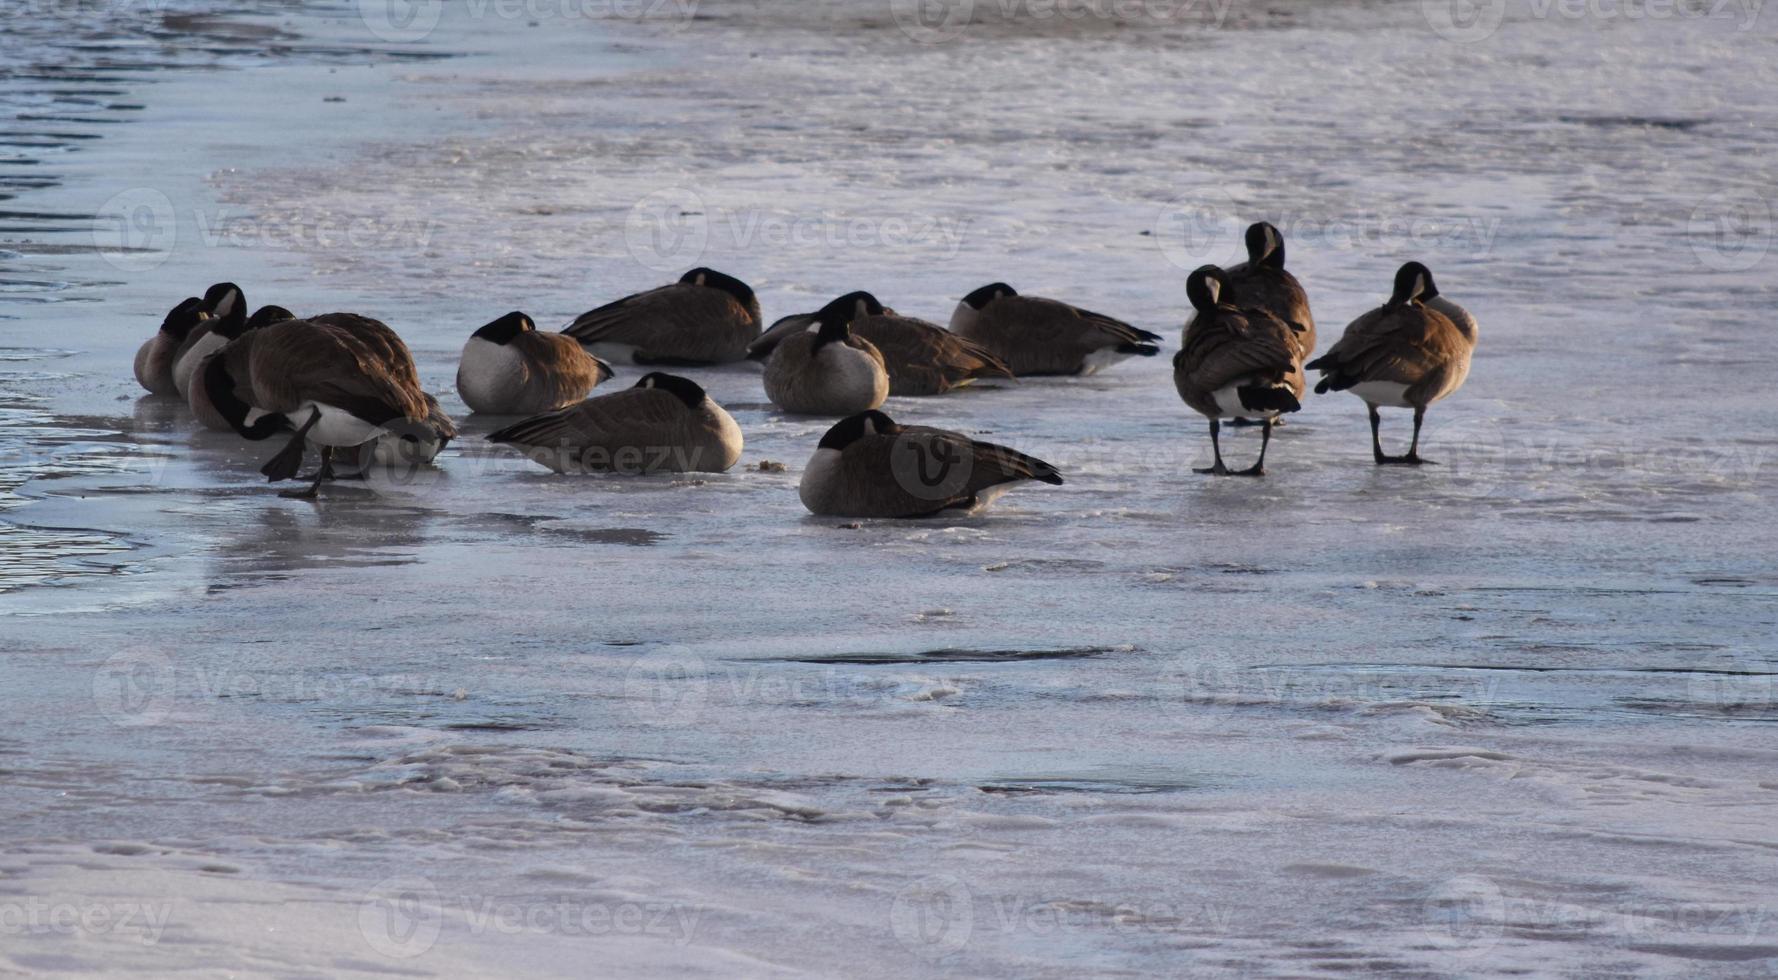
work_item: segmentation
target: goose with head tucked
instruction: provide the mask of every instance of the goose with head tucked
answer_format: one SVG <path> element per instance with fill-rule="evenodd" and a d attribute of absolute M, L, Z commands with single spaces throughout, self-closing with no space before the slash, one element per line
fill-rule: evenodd
<path fill-rule="evenodd" d="M 196 297 L 190 297 L 178 304 L 166 315 L 160 327 L 152 337 L 141 345 L 134 359 L 134 373 L 141 386 L 151 394 L 171 395 L 180 393 L 175 382 L 174 369 L 179 355 L 186 346 L 190 337 L 209 316 L 203 300 Z"/>
<path fill-rule="evenodd" d="M 881 411 L 871 410 L 842 419 L 822 437 L 800 480 L 799 495 L 806 508 L 815 515 L 862 518 L 916 518 L 947 512 L 974 512 L 1014 486 L 1031 481 L 1060 485 L 1064 479 L 1051 464 L 1001 445 L 973 440 L 964 434 L 930 427 L 899 425 Z"/>
<path fill-rule="evenodd" d="M 734 362 L 746 357 L 748 344 L 758 337 L 762 318 L 757 299 L 751 287 L 734 277 L 705 267 L 688 271 L 678 282 L 620 299 L 581 315 L 562 331 L 608 362 L 643 365 L 690 366 Z"/>
<path fill-rule="evenodd" d="M 1241 308 L 1265 310 L 1291 327 L 1293 340 L 1301 358 L 1307 360 L 1313 353 L 1316 342 L 1316 331 L 1306 292 L 1297 278 L 1285 268 L 1285 243 L 1281 232 L 1269 222 L 1260 221 L 1247 228 L 1244 238 L 1248 260 L 1224 270 L 1232 303 Z"/>
<path fill-rule="evenodd" d="M 1186 289 L 1195 313 L 1185 329 L 1183 349 L 1174 357 L 1174 382 L 1182 401 L 1208 419 L 1213 448 L 1213 465 L 1195 472 L 1218 475 L 1262 476 L 1274 420 L 1279 414 L 1298 411 L 1305 382 L 1291 326 L 1265 310 L 1238 308 L 1230 299 L 1225 273 L 1216 266 L 1203 266 L 1189 275 Z M 1228 469 L 1220 453 L 1220 419 L 1240 417 L 1261 419 L 1264 427 L 1259 458 L 1251 468 L 1237 471 Z"/>
<path fill-rule="evenodd" d="M 965 296 L 953 313 L 950 325 L 952 332 L 982 345 L 1003 360 L 1017 376 L 1048 375 L 1090 375 L 1131 356 L 1154 356 L 1159 353 L 1159 335 L 1136 328 L 1122 321 L 1052 299 L 1021 295 L 1009 285 L 999 282 L 978 288 Z"/>
<path fill-rule="evenodd" d="M 403 432 L 425 432 L 443 440 L 431 421 L 435 409 L 420 386 L 410 352 L 396 334 L 380 322 L 353 314 L 330 314 L 320 318 L 284 320 L 244 334 L 216 356 L 205 359 L 201 382 L 211 406 L 244 437 L 256 441 L 289 432 L 289 442 L 260 469 L 272 482 L 295 478 L 309 442 L 319 447 L 320 468 L 311 486 L 285 496 L 314 497 L 322 483 L 334 478 L 334 452 L 362 447 L 385 435 L 400 438 Z"/>
<path fill-rule="evenodd" d="M 681 376 L 655 372 L 646 375 L 632 388 L 592 397 L 574 406 L 523 420 L 486 436 L 489 442 L 515 446 L 533 461 L 561 474 L 603 473 L 646 474 L 669 472 L 724 472 L 738 462 L 743 448 L 743 434 L 733 418 L 696 383 Z"/>
<path fill-rule="evenodd" d="M 880 407 L 889 395 L 890 383 L 882 355 L 873 344 L 854 335 L 850 328 L 853 310 L 847 297 L 842 297 L 815 315 L 814 326 L 784 338 L 773 349 L 764 371 L 764 387 L 769 399 L 785 411 L 801 414 L 839 416 Z"/>
<path fill-rule="evenodd" d="M 1334 347 L 1306 367 L 1322 372 L 1315 392 L 1349 391 L 1366 403 L 1371 427 L 1374 462 L 1379 465 L 1417 465 L 1429 462 L 1418 455 L 1418 443 L 1427 406 L 1455 392 L 1466 380 L 1477 341 L 1477 322 L 1466 310 L 1441 296 L 1430 272 L 1422 263 L 1410 261 L 1398 269 L 1389 301 L 1352 321 Z M 1407 454 L 1389 457 L 1381 448 L 1379 407 L 1412 408 L 1414 415 L 1413 439 Z"/>
<path fill-rule="evenodd" d="M 528 415 L 557 410 L 584 400 L 595 386 L 613 377 L 611 366 L 588 353 L 578 342 L 563 334 L 537 331 L 533 320 L 522 312 L 512 312 L 478 329 L 466 343 L 461 355 L 457 376 L 457 391 L 473 413 Z"/>
<path fill-rule="evenodd" d="M 206 317 L 199 327 L 192 332 L 176 359 L 173 370 L 174 383 L 180 397 L 188 399 L 193 376 L 200 363 L 248 330 L 249 314 L 244 295 L 240 287 L 232 283 L 219 283 L 208 290 L 202 302 Z"/>
<path fill-rule="evenodd" d="M 852 332 L 872 344 L 882 353 L 890 380 L 890 394 L 896 396 L 926 396 L 942 394 L 984 379 L 1014 379 L 1014 374 L 1005 362 L 983 346 L 926 321 L 886 312 L 854 318 L 850 324 Z"/>
<path fill-rule="evenodd" d="M 765 363 L 781 341 L 790 336 L 815 328 L 822 311 L 794 314 L 780 318 L 748 346 L 747 359 Z M 829 302 L 822 310 L 838 307 L 851 309 L 851 320 L 887 313 L 893 315 L 894 311 L 887 308 L 872 294 L 866 291 L 855 291 L 843 295 Z"/>

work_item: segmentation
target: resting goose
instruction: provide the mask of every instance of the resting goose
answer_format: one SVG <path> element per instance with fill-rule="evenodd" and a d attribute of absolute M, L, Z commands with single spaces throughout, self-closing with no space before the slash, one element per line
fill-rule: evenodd
<path fill-rule="evenodd" d="M 579 343 L 564 334 L 539 332 L 530 318 L 521 312 L 512 312 L 477 330 L 464 345 L 456 379 L 458 393 L 473 413 L 528 415 L 561 409 L 585 399 L 594 387 L 613 376 L 611 366 L 586 352 Z"/>
<path fill-rule="evenodd" d="M 1188 406 L 1208 418 L 1213 447 L 1214 465 L 1195 471 L 1203 474 L 1257 476 L 1264 475 L 1264 459 L 1277 414 L 1298 411 L 1305 382 L 1291 326 L 1263 309 L 1240 309 L 1231 302 L 1225 273 L 1215 266 L 1202 266 L 1188 276 L 1187 293 L 1195 311 L 1185 330 L 1183 347 L 1174 359 L 1174 379 L 1179 395 Z M 1247 470 L 1229 471 L 1220 454 L 1220 419 L 1236 417 L 1259 418 L 1264 424 L 1259 460 Z"/>
<path fill-rule="evenodd" d="M 890 394 L 898 396 L 925 396 L 941 394 L 985 378 L 1014 379 L 1014 374 L 1004 361 L 982 346 L 926 321 L 886 312 L 855 318 L 850 325 L 854 334 L 870 342 L 882 353 L 890 380 Z"/>
<path fill-rule="evenodd" d="M 748 346 L 747 359 L 765 363 L 781 341 L 815 326 L 821 311 L 811 313 L 795 314 L 781 318 Z M 855 291 L 837 298 L 822 309 L 837 307 L 852 309 L 852 320 L 887 313 L 893 315 L 894 311 L 883 306 L 872 293 L 864 291 Z"/>
<path fill-rule="evenodd" d="M 800 481 L 799 495 L 806 508 L 816 515 L 867 518 L 908 518 L 929 516 L 947 511 L 972 511 L 985 506 L 1006 490 L 1026 480 L 1061 485 L 1064 479 L 1051 464 L 1002 446 L 976 441 L 960 433 L 919 426 L 899 426 L 881 411 L 871 410 L 842 419 L 823 436 Z"/>
<path fill-rule="evenodd" d="M 635 387 L 588 399 L 575 406 L 529 418 L 488 435 L 488 442 L 518 446 L 530 459 L 558 473 L 618 472 L 627 474 L 669 472 L 723 472 L 739 461 L 743 445 L 742 432 L 731 416 L 694 382 L 682 377 L 656 372 L 645 375 Z"/>
<path fill-rule="evenodd" d="M 1016 375 L 1089 375 L 1131 356 L 1153 356 L 1159 353 L 1159 336 L 1118 320 L 1051 299 L 1020 295 L 1006 283 L 994 283 L 977 289 L 965 296 L 952 315 L 950 327 L 955 334 L 977 342 L 1003 360 Z"/>
<path fill-rule="evenodd" d="M 179 397 L 188 398 L 194 372 L 206 358 L 246 331 L 249 321 L 245 297 L 240 288 L 232 283 L 221 283 L 210 287 L 203 300 L 203 307 L 207 315 L 201 325 L 188 336 L 188 340 L 177 356 L 173 370 L 173 379 Z"/>
<path fill-rule="evenodd" d="M 1316 342 L 1316 331 L 1306 292 L 1296 277 L 1285 269 L 1285 247 L 1282 235 L 1275 226 L 1263 221 L 1251 225 L 1245 232 L 1245 243 L 1248 260 L 1224 270 L 1233 303 L 1238 307 L 1265 310 L 1291 326 L 1293 340 L 1302 359 L 1308 359 L 1313 353 Z"/>
<path fill-rule="evenodd" d="M 881 407 L 891 391 L 883 356 L 873 344 L 853 335 L 849 325 L 852 317 L 851 305 L 844 296 L 816 314 L 815 326 L 782 339 L 775 347 L 765 368 L 763 383 L 768 399 L 786 411 L 803 414 L 837 416 Z"/>
<path fill-rule="evenodd" d="M 1315 392 L 1350 391 L 1366 403 L 1373 437 L 1373 459 L 1378 465 L 1418 465 L 1429 461 L 1418 456 L 1418 444 L 1426 407 L 1456 391 L 1466 379 L 1477 340 L 1478 324 L 1465 309 L 1441 297 L 1430 272 L 1422 263 L 1409 261 L 1398 270 L 1389 302 L 1355 319 L 1328 353 L 1306 366 L 1323 373 Z M 1414 409 L 1414 434 L 1408 453 L 1400 456 L 1385 455 L 1380 444 L 1380 406 Z"/>
<path fill-rule="evenodd" d="M 190 336 L 208 316 L 204 301 L 196 297 L 190 297 L 175 306 L 167 315 L 157 332 L 139 348 L 134 361 L 134 373 L 141 386 L 151 394 L 164 395 L 179 394 L 174 378 L 174 366 L 181 351 L 187 343 Z"/>
<path fill-rule="evenodd" d="M 379 322 L 352 314 L 331 314 L 324 317 L 281 321 L 243 335 L 220 354 L 206 359 L 202 381 L 211 404 L 244 438 L 260 440 L 291 431 L 289 443 L 260 469 L 272 481 L 295 478 L 309 441 L 320 447 L 321 465 L 313 484 L 302 491 L 287 491 L 284 496 L 314 497 L 323 482 L 334 478 L 333 457 L 336 449 L 361 447 L 384 435 L 400 435 L 414 426 L 437 434 L 428 420 L 434 411 L 418 381 L 411 356 L 399 337 Z"/>
<path fill-rule="evenodd" d="M 748 344 L 759 335 L 762 316 L 753 290 L 737 278 L 706 268 L 691 269 L 676 283 L 629 296 L 581 315 L 562 331 L 608 362 L 644 365 L 703 365 L 738 361 L 746 357 Z"/>

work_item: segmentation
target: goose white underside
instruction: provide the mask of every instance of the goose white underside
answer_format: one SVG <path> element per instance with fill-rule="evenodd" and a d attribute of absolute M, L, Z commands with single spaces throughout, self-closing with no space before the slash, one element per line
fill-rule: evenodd
<path fill-rule="evenodd" d="M 807 509 L 814 513 L 823 513 L 822 504 L 833 499 L 839 489 L 839 467 L 843 452 L 830 448 L 818 448 L 806 465 L 799 484 L 799 497 Z"/>
<path fill-rule="evenodd" d="M 1413 407 L 1405 398 L 1406 384 L 1396 382 L 1370 381 L 1357 384 L 1348 389 L 1350 393 L 1360 398 L 1368 404 L 1383 407 L 1409 408 Z"/>
<path fill-rule="evenodd" d="M 843 344 L 828 344 L 818 354 L 818 368 L 828 376 L 820 381 L 820 387 L 828 389 L 837 397 L 857 400 L 867 408 L 874 408 L 881 405 L 882 399 L 874 397 L 881 369 L 873 357 L 863 351 Z"/>
<path fill-rule="evenodd" d="M 1086 376 L 1095 374 L 1113 365 L 1128 359 L 1134 355 L 1121 352 L 1115 347 L 1106 347 L 1088 354 L 1083 360 L 1083 365 L 1079 375 Z"/>
<path fill-rule="evenodd" d="M 1254 409 L 1243 406 L 1238 389 L 1246 384 L 1229 385 L 1216 391 L 1214 397 L 1221 414 L 1218 418 L 1234 418 L 1265 419 L 1277 417 L 1280 413 L 1275 410 Z"/>
<path fill-rule="evenodd" d="M 319 446 L 350 447 L 361 445 L 384 434 L 388 430 L 367 422 L 341 408 L 317 402 L 306 402 L 290 416 L 294 424 L 299 428 L 306 424 L 314 412 L 319 411 L 320 417 L 307 433 L 308 441 Z"/>

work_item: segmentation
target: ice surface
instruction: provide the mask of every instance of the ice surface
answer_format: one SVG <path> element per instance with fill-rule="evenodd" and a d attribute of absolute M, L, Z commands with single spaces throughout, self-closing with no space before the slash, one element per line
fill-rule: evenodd
<path fill-rule="evenodd" d="M 1711 18 L 1567 17 L 1512 3 L 1494 34 L 1468 45 L 1440 38 L 1420 3 L 1139 7 L 1127 17 L 1047 17 L 983 0 L 959 37 L 911 39 L 896 3 L 703 2 L 696 17 L 483 13 L 456 3 L 424 42 L 375 38 L 349 3 L 219 19 L 209 45 L 165 44 L 71 85 L 116 88 L 86 121 L 6 124 L 56 134 L 52 183 L 7 185 L 0 276 L 1 683 L 8 726 L 0 735 L 0 965 L 27 973 L 428 976 L 596 975 L 1770 975 L 1778 962 L 1773 534 L 1772 239 L 1774 33 L 1727 7 Z M 840 522 L 807 516 L 794 487 L 824 423 L 775 414 L 746 366 L 695 372 L 747 431 L 741 467 L 699 478 L 559 479 L 477 439 L 499 423 L 465 416 L 450 386 L 464 336 L 503 311 L 524 308 L 545 326 L 703 263 L 753 282 L 770 319 L 864 287 L 901 311 L 943 321 L 962 294 L 994 279 L 1123 317 L 1176 343 L 1189 268 L 1235 257 L 1241 225 L 1262 217 L 1282 227 L 1328 343 L 1416 257 L 1482 322 L 1469 384 L 1429 415 L 1423 470 L 1374 469 L 1358 402 L 1321 396 L 1277 435 L 1264 482 L 1204 480 L 1208 434 L 1174 395 L 1164 356 L 1096 375 L 889 402 L 892 416 L 974 432 L 1056 462 L 1069 483 L 1014 491 L 983 516 L 929 523 Z M 135 389 L 128 360 L 170 304 L 222 277 L 295 310 L 359 309 L 398 328 L 466 436 L 411 485 L 280 501 L 255 473 L 264 454 Z M 146 189 L 166 197 L 173 241 L 124 254 L 86 218 Z M 43 114 L 63 81 L 8 79 L 7 117 Z M 60 52 L 52 35 L 0 31 L 11 52 Z M 1224 449 L 1245 460 L 1258 436 L 1236 433 Z"/>

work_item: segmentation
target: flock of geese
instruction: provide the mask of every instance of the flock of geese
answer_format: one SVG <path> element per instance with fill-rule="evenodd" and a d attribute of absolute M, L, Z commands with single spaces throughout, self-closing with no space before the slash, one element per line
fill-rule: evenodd
<path fill-rule="evenodd" d="M 739 462 L 744 436 L 732 416 L 685 376 L 650 369 L 629 389 L 588 397 L 616 374 L 613 364 L 680 369 L 747 360 L 764 362 L 764 392 L 786 413 L 842 417 L 821 439 L 799 483 L 802 501 L 813 514 L 848 517 L 914 517 L 980 506 L 1021 481 L 1063 482 L 1055 467 L 1020 452 L 943 429 L 898 425 L 879 409 L 889 396 L 934 396 L 985 379 L 1092 374 L 1128 357 L 1158 355 L 1160 337 L 1116 319 L 994 282 L 966 295 L 945 327 L 894 312 L 865 291 L 845 294 L 813 313 L 784 317 L 765 330 L 754 291 L 734 277 L 702 267 L 667 285 L 583 313 L 559 333 L 540 331 L 525 313 L 510 313 L 474 332 L 461 353 L 456 389 L 472 412 L 524 417 L 487 436 L 558 472 L 721 472 Z M 1193 311 L 1174 362 L 1174 385 L 1185 404 L 1208 419 L 1214 462 L 1200 474 L 1259 476 L 1279 416 L 1300 410 L 1307 370 L 1320 371 L 1316 392 L 1350 391 L 1368 406 L 1375 463 L 1416 465 L 1426 407 L 1457 390 L 1467 375 L 1477 336 L 1476 319 L 1440 294 L 1428 268 L 1414 261 L 1400 267 L 1388 301 L 1354 320 L 1334 346 L 1314 360 L 1315 327 L 1304 287 L 1285 267 L 1284 241 L 1276 228 L 1262 221 L 1246 229 L 1246 263 L 1196 268 L 1186 282 Z M 311 498 L 336 474 L 336 457 L 351 456 L 360 476 L 372 466 L 428 464 L 458 431 L 436 399 L 422 390 L 410 352 L 396 333 L 377 320 L 346 312 L 300 317 L 277 305 L 250 313 L 241 287 L 223 282 L 177 305 L 136 355 L 135 375 L 148 392 L 182 397 L 203 425 L 257 441 L 283 435 L 288 441 L 260 470 L 272 481 L 295 479 L 310 446 L 319 453 L 319 468 L 307 487 L 284 495 Z M 1259 459 L 1248 468 L 1229 469 L 1220 452 L 1221 422 L 1263 425 Z M 1405 455 L 1386 455 L 1379 440 L 1380 406 L 1413 410 L 1413 440 Z"/>

